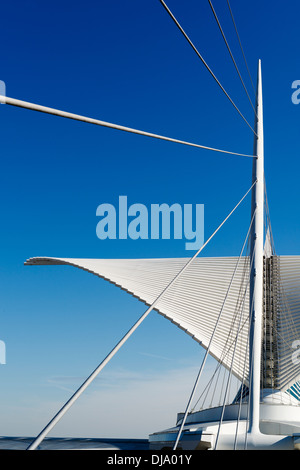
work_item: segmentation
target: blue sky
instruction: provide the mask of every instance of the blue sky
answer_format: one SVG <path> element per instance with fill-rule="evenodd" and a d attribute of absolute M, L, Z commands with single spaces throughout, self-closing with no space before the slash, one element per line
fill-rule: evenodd
<path fill-rule="evenodd" d="M 79 270 L 66 267 L 23 267 L 24 260 L 33 256 L 100 258 L 181 257 L 190 255 L 183 240 L 99 240 L 96 235 L 96 208 L 103 203 L 117 204 L 120 195 L 127 195 L 129 204 L 141 203 L 149 207 L 153 203 L 205 204 L 205 239 L 211 234 L 251 185 L 251 159 L 214 153 L 1 105 L 1 265 L 1 336 L 7 347 L 6 365 L 0 365 L 1 382 L 0 435 L 36 435 L 48 421 L 144 311 L 145 306 L 108 283 Z M 205 145 L 250 154 L 253 148 L 253 134 L 221 91 L 157 0 L 102 1 L 22 2 L 13 0 L 2 5 L 1 44 L 1 80 L 5 82 L 7 96 L 72 112 L 143 130 Z M 51 434 L 56 436 L 141 437 L 175 422 L 176 411 L 183 411 L 203 354 L 198 345 L 176 327 L 153 312 L 92 386 Z M 299 2 L 291 0 L 283 7 L 281 2 L 231 0 L 231 4 L 254 83 L 258 59 L 262 59 L 265 135 L 265 172 L 275 245 L 278 254 L 299 254 L 299 129 L 300 107 L 292 103 L 292 82 L 300 78 L 298 54 L 298 34 Z M 168 0 L 169 6 L 223 85 L 252 125 L 253 112 L 230 58 L 207 2 Z M 250 222 L 250 202 L 249 197 L 206 249 L 202 256 L 238 255 Z M 214 5 L 250 94 L 252 90 L 225 1 L 215 0 Z"/>

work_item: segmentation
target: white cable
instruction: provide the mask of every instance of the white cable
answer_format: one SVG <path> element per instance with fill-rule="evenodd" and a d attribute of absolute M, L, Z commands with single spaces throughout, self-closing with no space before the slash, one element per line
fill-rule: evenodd
<path fill-rule="evenodd" d="M 252 86 L 255 96 L 256 94 L 256 93 L 252 78 L 250 73 L 246 58 L 238 32 L 237 28 L 232 11 L 231 6 L 230 8 L 229 0 L 227 0 L 227 2 L 229 9 L 230 13 L 234 26 L 237 36 L 242 53 L 245 63 Z"/>
<path fill-rule="evenodd" d="M 243 309 L 249 284 L 249 280 L 248 278 L 247 287 L 245 290 L 243 299 L 240 311 L 239 325 L 235 339 L 233 342 L 234 346 L 234 348 L 232 356 L 231 365 L 229 373 L 225 392 L 224 397 L 222 410 L 221 417 L 219 423 L 217 436 L 215 446 L 215 450 L 216 450 L 222 423 L 225 411 L 226 401 L 228 395 L 230 379 L 231 377 L 232 370 L 234 359 L 238 336 L 241 330 L 240 327 Z M 251 261 L 249 273 L 251 272 L 251 267 L 253 260 L 253 256 Z M 250 227 L 251 228 L 253 220 L 253 219 L 252 219 Z M 254 216 L 255 212 L 254 211 L 253 218 L 255 217 Z"/>
<path fill-rule="evenodd" d="M 254 107 L 244 82 L 231 50 L 228 42 L 217 15 L 211 1 L 212 0 L 208 0 L 212 11 L 219 28 L 227 48 L 232 60 L 239 77 L 243 87 L 247 95 L 249 101 L 256 116 L 257 117 L 256 111 Z"/>
<path fill-rule="evenodd" d="M 209 72 L 227 97 L 231 103 L 248 126 L 256 136 L 257 136 L 256 132 L 254 130 L 243 115 L 231 98 L 222 85 L 203 58 L 197 49 L 174 16 L 163 0 L 159 0 L 174 22 L 184 36 L 204 65 Z"/>
<path fill-rule="evenodd" d="M 249 348 L 250 336 L 250 320 L 249 322 L 249 326 L 247 338 L 247 345 L 245 354 L 243 371 L 242 380 L 242 384 L 240 388 L 240 395 L 238 411 L 236 430 L 234 445 L 234 450 L 236 450 L 237 445 L 238 431 L 240 418 L 242 401 L 243 399 L 243 391 L 245 384 L 246 365 L 247 363 L 247 351 L 249 355 L 250 358 Z M 252 305 L 250 306 L 249 321 L 251 317 L 252 319 L 253 300 L 252 299 Z M 250 268 L 249 272 L 251 272 L 252 265 L 254 257 L 254 253 L 253 252 L 252 260 L 250 264 Z M 249 364 L 249 359 L 248 362 Z M 248 417 L 247 420 L 248 422 Z M 247 429 L 246 432 L 247 434 Z"/>
<path fill-rule="evenodd" d="M 183 430 L 190 407 L 192 401 L 203 371 L 210 349 L 221 316 L 228 296 L 233 280 L 235 276 L 236 272 L 241 256 L 240 255 L 228 288 L 227 292 L 217 319 L 215 324 L 214 329 L 210 337 L 209 343 L 206 350 L 205 355 L 203 360 L 199 371 L 189 399 L 187 405 L 183 419 L 177 435 L 177 437 L 174 445 L 173 450 L 176 450 L 179 441 Z M 245 197 L 256 183 L 255 181 L 244 197 Z M 243 251 L 246 241 L 243 246 Z M 247 236 L 248 238 L 248 233 Z"/>

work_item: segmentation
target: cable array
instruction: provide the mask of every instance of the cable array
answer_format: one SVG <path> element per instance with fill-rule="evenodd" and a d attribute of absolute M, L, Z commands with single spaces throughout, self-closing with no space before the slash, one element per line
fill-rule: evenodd
<path fill-rule="evenodd" d="M 163 0 L 159 0 L 180 31 L 183 35 L 190 45 L 202 62 L 203 64 L 216 82 L 222 91 L 242 118 L 254 134 L 256 137 L 257 135 L 255 131 L 241 112 L 228 93 L 218 79 L 212 70 L 208 65 L 189 37 L 171 11 Z"/>
<path fill-rule="evenodd" d="M 249 94 L 242 77 L 239 69 L 233 55 L 230 47 L 227 40 L 219 20 L 212 3 L 211 0 L 208 0 L 209 3 L 221 33 L 229 53 L 234 65 L 247 96 L 251 106 L 256 116 L 257 117 L 255 109 Z"/>
<path fill-rule="evenodd" d="M 230 13 L 233 23 L 238 40 L 241 50 L 244 60 L 248 73 L 252 86 L 254 92 L 254 96 L 256 93 L 252 78 L 248 65 L 244 51 L 238 31 L 235 20 L 234 19 L 233 13 L 230 5 L 229 0 L 227 0 L 227 2 Z"/>

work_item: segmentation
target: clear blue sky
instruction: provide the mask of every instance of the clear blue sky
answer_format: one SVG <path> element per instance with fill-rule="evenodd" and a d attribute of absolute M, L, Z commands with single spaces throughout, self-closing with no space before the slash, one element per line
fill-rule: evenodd
<path fill-rule="evenodd" d="M 96 208 L 103 203 L 117 204 L 119 195 L 127 195 L 129 203 L 205 204 L 205 239 L 209 236 L 251 185 L 251 159 L 213 153 L 1 105 L 0 110 L 1 136 L 1 305 L 1 338 L 7 345 L 7 363 L 1 366 L 0 435 L 35 435 L 145 310 L 144 305 L 107 283 L 87 273 L 68 267 L 23 267 L 24 260 L 33 256 L 100 258 L 166 257 L 189 256 L 182 240 L 99 240 L 96 235 Z M 1 79 L 5 82 L 8 96 L 180 139 L 248 154 L 253 150 L 253 134 L 221 91 L 157 0 L 63 1 L 41 2 L 12 0 L 1 5 Z M 174 423 L 176 413 L 184 408 L 203 354 L 198 345 L 176 327 L 153 312 L 98 379 L 51 434 L 57 436 L 140 437 Z M 262 60 L 264 102 L 266 182 L 277 254 L 300 254 L 299 191 L 299 131 L 300 107 L 291 103 L 292 82 L 300 78 L 298 45 L 300 4 L 295 0 L 285 3 L 254 0 L 240 2 L 232 0 L 231 4 L 254 82 L 258 59 Z M 252 125 L 253 113 L 206 0 L 168 0 L 169 6 L 223 85 Z M 202 256 L 238 255 L 249 224 L 250 202 L 250 197 L 206 249 Z M 225 1 L 215 0 L 214 5 L 251 96 L 252 91 Z"/>

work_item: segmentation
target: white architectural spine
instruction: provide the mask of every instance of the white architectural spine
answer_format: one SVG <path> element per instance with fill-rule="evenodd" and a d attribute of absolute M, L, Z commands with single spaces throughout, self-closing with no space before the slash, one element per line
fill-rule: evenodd
<path fill-rule="evenodd" d="M 256 121 L 255 130 L 257 135 L 254 140 L 253 181 L 256 183 L 252 191 L 252 199 L 251 218 L 254 214 L 254 222 L 252 227 L 250 259 L 253 259 L 250 284 L 250 349 L 249 353 L 250 363 L 250 397 L 249 432 L 253 434 L 259 433 L 260 384 L 261 358 L 261 351 L 263 304 L 263 254 L 264 220 L 264 154 L 263 131 L 263 115 L 262 92 L 261 61 L 259 61 L 258 66 L 256 107 Z"/>

